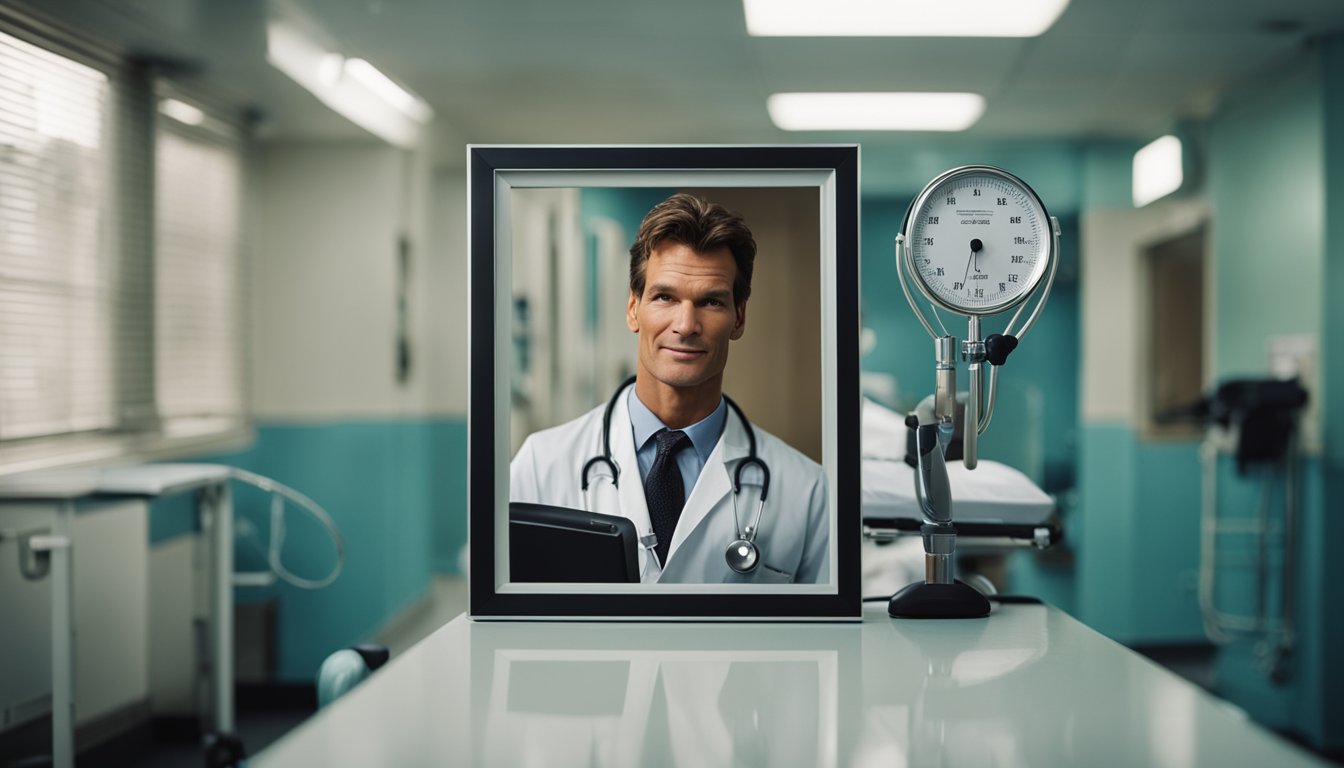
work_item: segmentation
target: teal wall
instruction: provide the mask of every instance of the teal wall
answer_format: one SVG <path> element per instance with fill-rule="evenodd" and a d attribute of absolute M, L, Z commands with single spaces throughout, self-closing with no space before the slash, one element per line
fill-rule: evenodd
<path fill-rule="evenodd" d="M 458 573 L 458 555 L 466 540 L 466 425 L 463 419 L 327 422 L 316 424 L 263 424 L 257 427 L 254 445 L 239 453 L 195 459 L 239 467 L 274 479 L 304 493 L 329 512 L 342 533 L 346 555 L 345 568 L 335 583 L 315 592 L 280 583 L 268 588 L 237 587 L 234 594 L 238 603 L 278 600 L 278 679 L 287 682 L 312 682 L 320 663 L 329 653 L 354 643 L 369 640 L 380 628 L 427 594 L 432 572 Z M 286 568 L 304 578 L 321 579 L 336 562 L 325 530 L 302 509 L 287 504 L 285 545 L 281 557 Z M 270 529 L 269 496 L 234 483 L 237 570 L 263 570 Z M 151 540 L 156 543 L 191 530 L 190 497 L 157 500 L 150 509 Z M 258 533 L 254 539 L 243 535 L 250 526 Z"/>
<path fill-rule="evenodd" d="M 1344 63 L 1339 39 L 1311 52 L 1300 66 L 1231 101 L 1208 126 L 1210 196 L 1216 212 L 1213 234 L 1217 258 L 1217 373 L 1220 379 L 1264 372 L 1268 339 L 1280 334 L 1317 334 L 1323 385 L 1310 394 L 1324 409 L 1325 455 L 1304 457 L 1299 484 L 1300 533 L 1296 563 L 1297 641 L 1287 684 L 1277 686 L 1266 676 L 1266 658 L 1256 650 L 1261 638 L 1245 635 L 1221 651 L 1218 669 L 1219 691 L 1247 709 L 1257 720 L 1305 735 L 1312 743 L 1330 749 L 1344 748 L 1344 715 L 1336 693 L 1344 683 L 1344 628 L 1338 615 L 1344 584 L 1344 564 L 1330 554 L 1344 542 L 1338 513 L 1340 456 L 1338 403 L 1344 402 L 1344 350 L 1331 340 L 1344 321 L 1330 288 L 1344 286 L 1337 235 L 1344 235 L 1339 219 L 1344 186 Z M 1253 541 L 1229 541 L 1229 567 L 1219 571 L 1227 586 L 1218 594 L 1223 609 L 1251 613 L 1256 607 L 1253 575 L 1237 563 L 1253 562 Z M 1219 513 L 1231 517 L 1255 517 L 1265 477 L 1236 478 L 1225 458 L 1220 468 Z M 1280 559 L 1271 561 L 1268 610 L 1277 616 Z M 1271 477 L 1269 502 L 1275 519 L 1282 517 L 1281 477 Z"/>
<path fill-rule="evenodd" d="M 149 542 L 152 546 L 179 536 L 199 531 L 197 515 L 197 503 L 194 494 L 179 494 L 155 500 L 149 506 Z"/>
<path fill-rule="evenodd" d="M 1325 248 L 1322 280 L 1323 320 L 1320 343 L 1323 390 L 1322 433 L 1327 436 L 1323 450 L 1321 514 L 1311 519 L 1312 526 L 1305 540 L 1314 541 L 1322 555 L 1313 561 L 1310 576 L 1319 586 L 1304 609 L 1319 615 L 1322 656 L 1319 672 L 1321 686 L 1336 695 L 1325 697 L 1314 732 L 1329 734 L 1326 741 L 1338 750 L 1344 740 L 1344 697 L 1339 694 L 1344 685 L 1344 610 L 1344 559 L 1323 557 L 1323 553 L 1339 549 L 1344 539 L 1344 463 L 1344 413 L 1344 302 L 1334 297 L 1344 296 L 1344 41 L 1336 36 L 1323 45 L 1325 169 L 1329 183 L 1325 191 Z"/>
<path fill-rule="evenodd" d="M 1083 178 L 1078 171 L 1089 143 L 1054 140 L 991 140 L 969 141 L 959 134 L 940 137 L 925 135 L 918 139 L 900 143 L 861 146 L 861 175 L 864 199 L 896 198 L 911 199 L 932 179 L 950 168 L 972 164 L 998 166 L 1016 174 L 1032 186 L 1054 215 L 1074 214 L 1081 210 L 1084 193 Z M 861 138 L 838 135 L 834 138 L 837 143 Z"/>
<path fill-rule="evenodd" d="M 1213 266 L 1210 337 L 1214 361 L 1211 380 L 1268 375 L 1268 341 L 1278 335 L 1317 334 L 1324 382 L 1311 396 L 1324 404 L 1326 454 L 1304 458 L 1298 487 L 1301 527 L 1294 569 L 1298 610 L 1297 641 L 1286 683 L 1278 686 L 1269 679 L 1262 635 L 1242 634 L 1218 652 L 1216 690 L 1267 725 L 1299 734 L 1318 747 L 1339 749 L 1344 739 L 1341 705 L 1326 693 L 1340 687 L 1344 634 L 1338 614 L 1344 566 L 1326 554 L 1342 543 L 1339 516 L 1326 513 L 1338 505 L 1339 446 L 1330 446 L 1331 418 L 1344 421 L 1329 405 L 1344 401 L 1335 391 L 1344 384 L 1344 348 L 1333 350 L 1329 339 L 1344 319 L 1329 289 L 1344 288 L 1344 253 L 1334 244 L 1343 231 L 1344 176 L 1344 64 L 1337 42 L 1306 54 L 1294 67 L 1269 74 L 1229 95 L 1215 116 L 1195 131 L 1192 149 L 1202 154 L 1201 173 L 1194 186 L 1213 212 L 1210 233 Z M 1078 556 L 1076 616 L 1109 636 L 1133 644 L 1204 642 L 1197 597 L 1202 471 L 1196 442 L 1146 440 L 1131 423 L 1087 422 L 1080 429 L 1078 517 L 1070 531 Z M 1085 154 L 1083 194 L 1087 211 L 1127 209 L 1130 159 L 1135 145 L 1116 142 L 1095 145 Z M 1245 614 L 1257 609 L 1254 538 L 1226 533 L 1220 537 L 1217 604 L 1224 611 Z M 1255 518 L 1266 481 L 1273 518 L 1283 514 L 1282 476 L 1237 477 L 1225 456 L 1218 463 L 1218 510 L 1221 518 Z M 1282 555 L 1275 540 L 1269 561 L 1268 613 L 1277 614 Z"/>
<path fill-rule="evenodd" d="M 1084 206 L 1086 210 L 1126 210 L 1132 208 L 1132 164 L 1134 153 L 1143 146 L 1143 142 L 1118 140 L 1092 142 L 1085 151 L 1082 164 L 1082 185 Z"/>
<path fill-rule="evenodd" d="M 671 195 L 675 190 L 668 188 L 583 188 L 580 193 L 581 218 L 585 232 L 592 233 L 594 219 L 604 218 L 616 221 L 626 229 L 628 237 L 632 242 L 645 215 L 656 205 Z"/>
<path fill-rule="evenodd" d="M 1150 442 L 1139 439 L 1132 427 L 1113 425 L 1086 425 L 1082 430 L 1078 511 L 1070 535 L 1079 556 L 1076 611 L 1079 618 L 1114 639 L 1133 644 L 1182 644 L 1204 640 L 1198 609 L 1196 585 L 1199 538 L 1200 482 L 1198 451 L 1188 442 Z"/>
<path fill-rule="evenodd" d="M 1145 439 L 1129 421 L 1084 421 L 1080 426 L 1076 507 L 1069 521 L 1068 536 L 1078 562 L 1074 609 L 1076 617 L 1118 641 L 1136 645 L 1204 643 L 1197 599 L 1197 585 L 1200 484 L 1198 446 L 1196 440 Z M 1144 141 L 1112 140 L 1091 142 L 1084 152 L 1081 171 L 1084 207 L 1089 212 L 1132 211 L 1132 159 Z M 1203 193 L 1198 180 L 1191 180 L 1179 196 L 1197 196 Z M 1137 333 L 1134 329 L 1117 328 L 1118 335 Z"/>
<path fill-rule="evenodd" d="M 1079 457 L 1079 514 L 1074 526 L 1067 533 L 1078 558 L 1075 615 L 1091 627 L 1121 642 L 1132 641 L 1134 633 L 1131 627 L 1136 598 L 1135 573 L 1140 566 L 1136 553 L 1144 532 L 1137 529 L 1135 519 L 1136 465 L 1137 441 L 1134 431 L 1126 426 L 1085 424 L 1082 429 Z"/>
<path fill-rule="evenodd" d="M 1246 95 L 1226 106 L 1208 126 L 1209 196 L 1215 213 L 1212 232 L 1215 261 L 1215 359 L 1218 378 L 1248 374 L 1263 375 L 1267 368 L 1267 341 L 1272 335 L 1320 332 L 1322 315 L 1324 168 L 1323 100 L 1316 66 L 1283 74 L 1272 87 Z"/>
<path fill-rule="evenodd" d="M 440 419 L 430 422 L 432 459 L 430 468 L 431 562 L 435 573 L 465 575 L 465 564 L 461 558 L 468 541 L 467 516 L 467 422 L 465 417 Z"/>

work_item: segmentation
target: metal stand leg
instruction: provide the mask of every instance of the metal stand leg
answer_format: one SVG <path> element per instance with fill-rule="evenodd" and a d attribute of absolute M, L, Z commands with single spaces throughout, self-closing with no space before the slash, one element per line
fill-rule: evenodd
<path fill-rule="evenodd" d="M 894 595 L 889 602 L 889 615 L 896 618 L 980 618 L 989 615 L 990 606 L 986 598 L 973 588 L 954 578 L 954 563 L 956 532 L 952 522 L 952 501 L 940 434 L 940 426 L 936 424 L 920 425 L 916 423 L 910 426 L 915 430 L 917 454 L 916 496 L 924 516 L 924 523 L 921 527 L 925 549 L 926 577 L 924 582 L 909 585 Z"/>
<path fill-rule="evenodd" d="M 980 592 L 953 577 L 953 556 L 955 549 L 955 532 L 949 523 L 944 531 L 929 525 L 924 525 L 926 580 L 909 585 L 894 595 L 889 602 L 889 615 L 896 618 L 982 618 L 990 613 L 989 601 Z"/>
<path fill-rule="evenodd" d="M 52 567 L 52 765 L 56 768 L 72 768 L 74 764 L 74 676 L 73 631 L 73 561 L 71 555 L 71 541 L 74 513 L 74 501 L 64 501 L 57 509 L 51 537 L 34 537 L 29 543 L 35 551 L 48 551 Z"/>
<path fill-rule="evenodd" d="M 235 732 L 234 710 L 233 595 L 233 513 L 230 490 L 226 482 L 208 488 L 201 494 L 200 513 L 210 549 L 209 629 L 210 677 L 210 710 L 206 725 L 207 766 L 228 766 L 237 764 L 245 754 Z"/>

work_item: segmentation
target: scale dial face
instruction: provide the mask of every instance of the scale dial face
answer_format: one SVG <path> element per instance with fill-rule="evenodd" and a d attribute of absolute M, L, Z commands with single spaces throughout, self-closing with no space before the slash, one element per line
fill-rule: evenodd
<path fill-rule="evenodd" d="M 1022 180 L 1002 170 L 987 166 L 968 166 L 949 171 L 930 182 L 912 204 L 906 218 L 907 266 L 922 294 L 941 307 L 965 315 L 990 315 L 1010 309 L 1026 299 L 1045 274 L 1054 250 L 1050 218 L 1039 198 Z"/>

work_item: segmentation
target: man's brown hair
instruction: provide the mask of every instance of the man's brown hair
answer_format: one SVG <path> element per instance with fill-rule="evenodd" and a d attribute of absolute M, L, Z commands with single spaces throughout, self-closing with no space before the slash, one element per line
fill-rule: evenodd
<path fill-rule="evenodd" d="M 706 253 L 726 246 L 732 254 L 736 267 L 733 289 L 734 306 L 741 306 L 750 296 L 753 265 L 757 248 L 753 235 L 741 217 L 720 205 L 686 193 L 677 193 L 655 206 L 644 218 L 634 243 L 630 249 L 630 289 L 636 297 L 642 297 L 645 285 L 646 264 L 652 251 L 665 242 L 684 244 L 698 253 Z"/>

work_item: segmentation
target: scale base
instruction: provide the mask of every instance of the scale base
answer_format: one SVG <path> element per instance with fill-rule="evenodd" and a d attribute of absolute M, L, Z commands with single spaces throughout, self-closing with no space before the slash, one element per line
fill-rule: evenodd
<path fill-rule="evenodd" d="M 950 584 L 919 582 L 910 584 L 895 594 L 889 602 L 889 615 L 894 618 L 937 619 L 984 618 L 990 613 L 990 604 L 986 597 L 972 587 L 958 580 Z"/>

